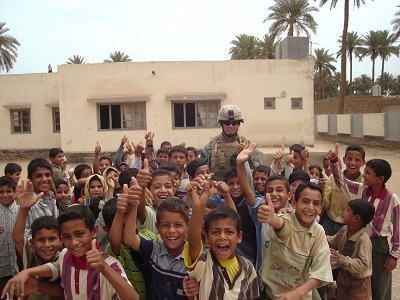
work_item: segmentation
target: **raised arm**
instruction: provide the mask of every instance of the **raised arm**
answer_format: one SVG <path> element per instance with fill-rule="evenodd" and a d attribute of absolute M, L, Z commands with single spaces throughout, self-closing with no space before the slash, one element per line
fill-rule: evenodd
<path fill-rule="evenodd" d="M 275 210 L 269 194 L 268 192 L 265 197 L 266 199 L 266 203 L 260 205 L 258 211 L 258 219 L 260 223 L 267 223 L 272 227 L 275 229 L 280 229 L 282 228 L 284 224 L 284 220 L 275 213 Z"/>
<path fill-rule="evenodd" d="M 147 159 L 151 162 L 155 163 L 156 161 L 156 157 L 154 149 L 154 133 L 152 132 L 147 132 L 144 137 L 146 141 L 145 151 Z"/>
<path fill-rule="evenodd" d="M 271 165 L 271 169 L 272 175 L 280 175 L 280 174 L 283 170 L 281 163 L 281 162 L 283 158 L 285 148 L 283 144 L 281 148 L 281 149 L 277 151 L 274 155 L 272 164 Z"/>
<path fill-rule="evenodd" d="M 236 162 L 237 166 L 237 171 L 238 177 L 240 184 L 242 190 L 247 203 L 250 206 L 254 206 L 256 202 L 255 196 L 252 190 L 247 177 L 246 174 L 245 167 L 245 163 L 248 162 L 252 154 L 255 150 L 257 145 L 253 143 L 249 145 L 246 145 L 242 151 L 238 154 Z"/>
<path fill-rule="evenodd" d="M 13 230 L 13 238 L 16 251 L 17 255 L 22 257 L 23 252 L 25 237 L 24 235 L 26 226 L 26 222 L 30 208 L 35 205 L 38 201 L 44 194 L 43 192 L 39 193 L 38 195 L 34 196 L 33 191 L 33 186 L 30 180 L 25 181 L 27 182 L 22 181 L 21 186 L 21 192 L 18 196 L 18 201 L 20 204 L 20 208 L 16 218 L 16 221 Z"/>
<path fill-rule="evenodd" d="M 123 228 L 125 216 L 128 210 L 129 205 L 128 202 L 128 187 L 125 183 L 123 186 L 123 192 L 118 195 L 117 202 L 117 210 L 110 229 L 109 235 L 109 239 L 111 250 L 114 255 L 118 255 L 123 241 Z"/>
<path fill-rule="evenodd" d="M 149 170 L 149 164 L 147 159 L 144 159 L 143 165 L 143 169 L 139 170 L 137 177 L 137 181 L 138 185 L 142 188 L 143 192 L 142 193 L 140 202 L 137 207 L 137 217 L 140 221 L 143 224 L 146 219 L 146 188 L 149 183 L 151 180 L 151 174 Z"/>
<path fill-rule="evenodd" d="M 101 147 L 98 141 L 97 140 L 96 144 L 94 156 L 93 165 L 93 172 L 94 174 L 98 174 L 99 172 L 99 156 L 101 151 Z"/>
<path fill-rule="evenodd" d="M 139 252 L 140 244 L 140 238 L 136 231 L 137 223 L 137 212 L 138 206 L 141 201 L 141 196 L 138 191 L 139 191 L 140 187 L 134 179 L 132 186 L 129 188 L 127 197 L 129 206 L 127 217 L 125 221 L 125 227 L 123 233 L 123 237 L 124 243 L 134 250 Z M 135 188 L 131 187 L 135 186 Z M 144 192 L 141 193 L 144 194 Z"/>
<path fill-rule="evenodd" d="M 120 146 L 118 147 L 115 158 L 114 164 L 116 168 L 118 168 L 121 162 L 125 144 L 127 142 L 127 138 L 126 135 L 124 135 L 121 140 Z"/>
<path fill-rule="evenodd" d="M 229 186 L 223 181 L 217 181 L 213 183 L 215 184 L 214 185 L 217 190 L 217 192 L 221 195 L 224 200 L 225 204 L 234 210 L 237 211 L 236 207 L 232 198 L 229 191 Z"/>

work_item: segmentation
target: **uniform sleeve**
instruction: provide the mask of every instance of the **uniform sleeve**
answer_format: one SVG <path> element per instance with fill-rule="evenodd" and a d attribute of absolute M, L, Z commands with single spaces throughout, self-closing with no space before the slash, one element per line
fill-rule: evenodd
<path fill-rule="evenodd" d="M 207 144 L 201 149 L 199 156 L 199 158 L 208 160 L 208 161 L 210 160 L 211 148 L 211 142 Z"/>

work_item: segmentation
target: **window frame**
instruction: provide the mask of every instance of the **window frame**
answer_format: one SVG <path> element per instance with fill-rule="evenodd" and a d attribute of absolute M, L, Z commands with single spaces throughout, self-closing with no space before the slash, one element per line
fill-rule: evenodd
<path fill-rule="evenodd" d="M 53 133 L 60 133 L 61 131 L 61 125 L 60 112 L 60 108 L 58 107 L 52 107 L 52 111 L 53 129 Z M 57 126 L 58 124 L 58 128 L 57 130 Z M 58 113 L 58 117 L 57 115 Z"/>
<path fill-rule="evenodd" d="M 11 130 L 11 134 L 31 134 L 32 132 L 31 112 L 30 108 L 21 108 L 19 109 L 10 109 L 10 116 Z M 19 126 L 15 126 L 14 123 L 15 118 L 14 117 L 14 113 L 18 113 L 18 121 L 20 124 Z M 24 132 L 24 127 L 27 125 L 23 122 L 25 118 L 29 120 L 28 121 L 29 130 L 25 131 Z M 25 112 L 29 113 L 28 114 L 28 117 L 24 117 L 22 114 Z M 16 131 L 15 128 L 17 127 L 21 127 L 21 131 Z"/>
<path fill-rule="evenodd" d="M 217 120 L 218 112 L 221 106 L 221 99 L 208 99 L 206 100 L 200 100 L 178 101 L 171 101 L 172 125 L 172 129 L 204 129 L 219 128 Z M 205 118 L 207 123 L 206 126 L 199 126 L 198 124 L 199 116 L 195 114 L 198 113 L 198 104 L 206 104 L 206 114 Z M 183 103 L 183 126 L 176 126 L 175 105 Z M 194 104 L 195 106 L 194 111 L 195 115 L 194 126 L 187 126 L 188 121 L 187 118 L 187 104 Z M 211 105 L 216 105 L 217 108 L 215 112 L 215 118 L 211 118 L 209 117 L 210 113 Z M 214 119 L 215 119 L 215 125 L 209 123 Z"/>
<path fill-rule="evenodd" d="M 274 97 L 264 97 L 264 110 L 275 110 L 276 108 L 276 98 Z M 267 102 L 269 102 L 270 100 L 272 104 L 271 106 L 267 106 Z"/>
<path fill-rule="evenodd" d="M 293 97 L 295 98 L 291 98 L 291 109 L 294 110 L 299 110 L 303 109 L 303 102 L 301 97 Z M 298 105 L 295 105 L 297 101 Z"/>
<path fill-rule="evenodd" d="M 110 131 L 143 130 L 147 130 L 146 107 L 146 101 L 122 102 L 115 102 L 109 101 L 111 102 L 98 102 L 96 107 L 97 113 L 98 127 L 98 131 L 104 131 L 106 132 Z M 135 110 L 137 110 L 139 105 L 142 105 L 143 109 L 143 127 L 136 127 L 134 116 L 135 116 Z M 113 128 L 113 110 L 112 106 L 119 106 L 120 116 L 120 128 Z M 102 128 L 102 124 L 101 107 L 106 105 L 108 108 L 108 128 Z M 124 115 L 123 107 L 128 105 L 130 106 L 131 120 L 124 120 Z M 124 128 L 124 122 L 129 122 L 130 121 L 133 126 Z"/>

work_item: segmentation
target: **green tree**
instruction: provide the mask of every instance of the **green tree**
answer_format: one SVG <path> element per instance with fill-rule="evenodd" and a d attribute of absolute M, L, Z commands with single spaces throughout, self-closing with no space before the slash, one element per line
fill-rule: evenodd
<path fill-rule="evenodd" d="M 280 39 L 275 42 L 275 37 L 271 35 L 265 34 L 263 37 L 263 39 L 259 40 L 258 44 L 259 52 L 259 58 L 264 59 L 275 59 L 276 57 L 276 52 L 275 54 L 277 44 L 280 40 Z"/>
<path fill-rule="evenodd" d="M 342 45 L 341 50 L 342 48 L 341 59 L 341 68 L 340 72 L 342 76 L 341 77 L 340 87 L 339 102 L 338 113 L 343 114 L 344 110 L 344 102 L 346 91 L 346 49 L 347 49 L 346 45 L 348 28 L 349 18 L 349 0 L 344 0 L 344 22 L 343 29 L 341 37 L 342 37 Z M 335 8 L 338 0 L 320 0 L 320 6 L 322 6 L 329 2 L 331 3 L 330 9 Z M 361 4 L 365 4 L 365 0 L 354 0 L 354 5 L 360 8 Z M 318 0 L 313 0 L 316 1 Z"/>
<path fill-rule="evenodd" d="M 382 95 L 395 95 L 396 85 L 396 79 L 393 75 L 388 73 L 389 72 L 384 72 L 383 77 L 382 75 L 377 78 L 377 81 L 381 83 L 382 85 Z"/>
<path fill-rule="evenodd" d="M 111 53 L 110 52 L 109 57 L 111 59 L 106 59 L 102 62 L 108 63 L 106 62 L 130 62 L 133 60 L 129 58 L 129 55 L 125 55 L 125 53 L 124 52 L 116 51 Z"/>
<path fill-rule="evenodd" d="M 353 92 L 352 86 L 353 70 L 353 55 L 357 58 L 361 58 L 362 44 L 362 39 L 358 36 L 357 32 L 349 32 L 347 36 L 346 48 L 347 56 L 349 60 L 350 72 L 349 89 L 349 93 L 352 94 Z M 342 53 L 342 49 L 341 48 L 343 44 L 342 41 L 342 37 L 340 35 L 340 38 L 336 41 L 341 44 L 340 49 L 337 53 L 337 54 L 336 58 L 340 57 Z"/>
<path fill-rule="evenodd" d="M 393 25 L 393 30 L 395 33 L 395 39 L 398 39 L 400 36 L 400 10 L 399 10 L 395 12 L 395 17 L 391 22 L 392 27 Z M 400 9 L 400 5 L 396 6 Z"/>
<path fill-rule="evenodd" d="M 84 62 L 84 57 L 77 55 L 73 55 L 73 57 L 72 58 L 68 58 L 67 64 L 84 64 L 87 62 Z"/>
<path fill-rule="evenodd" d="M 305 32 L 308 36 L 309 34 L 308 30 L 310 30 L 316 35 L 317 23 L 311 13 L 319 11 L 317 7 L 311 6 L 309 5 L 308 0 L 275 0 L 275 4 L 268 9 L 272 11 L 263 22 L 264 23 L 271 20 L 273 21 L 268 32 L 272 36 L 279 36 L 288 30 L 287 36 L 294 36 L 294 31 L 298 36 L 301 32 Z"/>
<path fill-rule="evenodd" d="M 372 86 L 372 78 L 365 74 L 363 74 L 354 79 L 354 86 L 355 94 L 358 95 L 369 95 L 371 94 Z"/>
<path fill-rule="evenodd" d="M 380 30 L 378 31 L 379 37 L 379 42 L 378 55 L 382 58 L 381 75 L 380 77 L 382 80 L 377 82 L 380 82 L 382 94 L 386 90 L 384 78 L 384 65 L 386 60 L 388 60 L 391 55 L 395 55 L 399 58 L 399 46 L 393 44 L 396 42 L 395 35 L 390 33 L 389 30 Z"/>
<path fill-rule="evenodd" d="M 236 36 L 236 40 L 232 40 L 231 43 L 233 46 L 230 48 L 229 53 L 231 56 L 231 60 L 257 59 L 259 56 L 259 49 L 258 45 L 260 40 L 256 37 L 252 35 L 242 34 Z"/>
<path fill-rule="evenodd" d="M 318 73 L 318 80 L 319 78 L 318 86 L 318 99 L 322 99 L 323 93 L 322 95 L 323 82 L 327 76 L 332 74 L 336 69 L 336 68 L 332 63 L 332 62 L 336 62 L 336 60 L 333 56 L 333 54 L 329 54 L 328 50 L 326 50 L 323 48 L 314 49 L 315 68 Z"/>
<path fill-rule="evenodd" d="M 0 71 L 5 69 L 7 73 L 12 69 L 16 60 L 18 56 L 17 50 L 20 45 L 17 39 L 10 35 L 6 34 L 9 30 L 9 29 L 5 27 L 6 23 L 4 22 L 0 22 Z"/>
<path fill-rule="evenodd" d="M 362 54 L 362 58 L 368 56 L 371 58 L 372 64 L 372 83 L 375 83 L 375 61 L 376 59 L 379 55 L 379 51 L 378 51 L 380 43 L 380 34 L 376 31 L 371 30 L 365 35 L 363 35 L 363 39 L 362 41 L 363 45 Z"/>

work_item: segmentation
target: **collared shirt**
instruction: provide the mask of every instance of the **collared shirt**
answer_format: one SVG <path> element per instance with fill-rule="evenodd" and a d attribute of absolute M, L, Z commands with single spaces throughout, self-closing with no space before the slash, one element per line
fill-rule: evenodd
<path fill-rule="evenodd" d="M 13 229 L 19 209 L 19 205 L 14 202 L 8 207 L 6 207 L 0 204 L 0 223 L 4 228 L 4 232 L 0 236 L 0 277 L 10 276 L 10 275 L 14 276 L 17 272 L 14 264 L 15 260 L 15 251 L 13 239 L 12 234 Z"/>
<path fill-rule="evenodd" d="M 345 224 L 334 236 L 327 236 L 328 243 L 335 249 L 339 251 L 339 253 L 343 255 L 340 259 L 338 263 L 343 269 L 351 273 L 351 275 L 357 278 L 364 278 L 368 277 L 372 275 L 372 244 L 364 226 L 356 233 L 349 238 L 347 237 L 348 233 L 348 228 Z M 350 255 L 344 254 L 347 245 L 351 246 L 353 250 Z"/>
<path fill-rule="evenodd" d="M 56 203 L 56 200 L 53 192 L 49 191 L 49 197 L 48 199 L 42 198 L 40 198 L 38 202 L 33 206 L 30 209 L 27 218 L 26 224 L 25 235 L 27 238 L 31 238 L 32 235 L 31 230 L 31 225 L 34 220 L 42 216 L 53 216 L 56 218 L 58 217 L 59 213 Z M 35 197 L 38 194 L 34 193 L 33 193 Z"/>
<path fill-rule="evenodd" d="M 145 279 L 146 285 L 146 299 L 173 299 L 182 300 L 187 298 L 183 289 L 183 279 L 187 274 L 187 268 L 184 262 L 183 253 L 174 258 L 169 254 L 164 244 L 153 241 L 149 241 L 142 237 L 140 237 L 140 253 L 132 249 L 130 249 L 131 254 L 137 266 L 141 271 Z"/>

